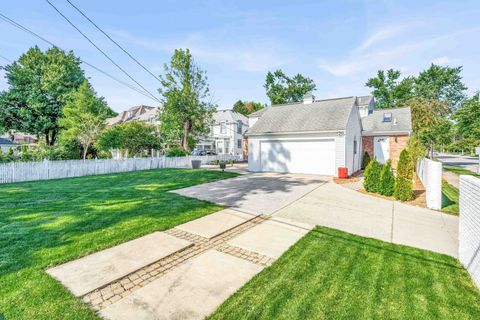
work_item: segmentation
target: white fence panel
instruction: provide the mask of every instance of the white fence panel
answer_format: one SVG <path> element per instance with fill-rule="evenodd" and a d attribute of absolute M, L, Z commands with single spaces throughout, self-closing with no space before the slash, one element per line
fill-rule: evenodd
<path fill-rule="evenodd" d="M 421 181 L 425 188 L 426 192 L 426 197 L 427 207 L 429 208 L 438 210 L 441 209 L 442 201 L 442 163 L 428 159 L 424 158 L 425 159 L 419 159 L 417 162 L 416 172 Z"/>
<path fill-rule="evenodd" d="M 191 160 L 199 160 L 204 164 L 217 160 L 227 161 L 232 160 L 240 160 L 239 157 L 228 155 L 212 156 L 163 157 L 141 158 L 107 159 L 73 160 L 50 161 L 46 160 L 38 162 L 15 162 L 0 164 L 0 183 L 7 183 L 54 179 L 84 176 L 102 174 L 114 173 L 162 168 L 191 168 Z"/>
<path fill-rule="evenodd" d="M 459 205 L 460 209 L 459 222 L 459 260 L 465 267 L 478 287 L 480 288 L 480 179 L 473 177 L 474 176 L 460 175 L 460 194 Z"/>

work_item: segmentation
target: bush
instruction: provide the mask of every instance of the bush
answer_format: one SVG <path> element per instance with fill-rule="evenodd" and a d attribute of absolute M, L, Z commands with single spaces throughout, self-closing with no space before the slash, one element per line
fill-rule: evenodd
<path fill-rule="evenodd" d="M 397 176 L 400 176 L 411 180 L 413 178 L 413 174 L 414 168 L 412 159 L 410 154 L 405 148 L 400 154 L 399 161 L 397 167 Z"/>
<path fill-rule="evenodd" d="M 421 159 L 425 157 L 427 151 L 421 141 L 416 135 L 412 135 L 409 140 L 408 143 L 407 148 L 406 148 L 410 155 L 412 160 L 413 167 L 415 170 L 416 166 L 417 159 Z"/>
<path fill-rule="evenodd" d="M 391 160 L 388 160 L 386 164 L 383 167 L 380 174 L 380 188 L 379 193 L 385 196 L 391 196 L 394 194 L 395 186 L 395 178 L 392 169 L 391 164 Z"/>
<path fill-rule="evenodd" d="M 362 162 L 361 169 L 364 170 L 365 170 L 368 165 L 371 161 L 371 158 L 368 152 L 365 152 L 363 157 Z"/>
<path fill-rule="evenodd" d="M 169 148 L 167 152 L 167 157 L 183 157 L 188 155 L 188 154 L 183 148 L 179 147 L 171 147 L 173 148 Z"/>
<path fill-rule="evenodd" d="M 414 196 L 413 190 L 412 187 L 412 181 L 409 179 L 405 179 L 407 178 L 397 176 L 396 180 L 395 185 L 394 197 L 398 200 L 404 201 L 408 201 L 413 200 Z"/>
<path fill-rule="evenodd" d="M 395 183 L 395 188 L 394 195 L 397 200 L 406 201 L 412 200 L 414 198 L 412 178 L 413 178 L 413 164 L 412 159 L 408 151 L 405 148 L 400 154 L 399 162 L 397 168 L 397 175 Z"/>
<path fill-rule="evenodd" d="M 367 166 L 364 173 L 364 187 L 366 191 L 371 192 L 379 192 L 380 188 L 380 182 L 381 166 L 378 161 L 375 160 L 377 159 L 373 159 Z"/>

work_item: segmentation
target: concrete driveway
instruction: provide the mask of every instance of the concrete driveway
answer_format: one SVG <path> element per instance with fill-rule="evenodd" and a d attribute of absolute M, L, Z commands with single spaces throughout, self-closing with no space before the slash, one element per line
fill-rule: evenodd
<path fill-rule="evenodd" d="M 172 191 L 173 192 L 184 196 L 191 197 L 216 203 L 233 208 L 240 211 L 256 215 L 262 214 L 269 215 L 297 200 L 318 187 L 329 182 L 332 178 L 318 176 L 294 174 L 256 173 L 254 174 L 248 174 L 233 178 Z"/>
<path fill-rule="evenodd" d="M 401 244 L 446 254 L 456 257 L 458 256 L 458 217 L 431 210 L 413 206 L 394 201 L 378 198 L 345 188 L 332 182 L 322 185 L 307 195 L 274 213 L 274 216 L 287 218 L 296 221 L 330 227 L 366 237 L 370 237 L 393 243 Z"/>

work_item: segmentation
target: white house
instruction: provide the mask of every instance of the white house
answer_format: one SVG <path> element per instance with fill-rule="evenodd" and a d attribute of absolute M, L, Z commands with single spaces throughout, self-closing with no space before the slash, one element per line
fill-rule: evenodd
<path fill-rule="evenodd" d="M 396 125 L 389 123 L 389 131 L 385 130 L 386 125 L 375 125 L 379 121 L 383 121 L 373 109 L 374 102 L 371 96 L 316 100 L 312 94 L 306 94 L 303 102 L 269 107 L 252 114 L 249 118 L 250 128 L 246 134 L 248 138 L 248 150 L 249 170 L 255 172 L 281 172 L 315 174 L 337 176 L 339 168 L 347 168 L 349 175 L 360 169 L 364 149 L 362 145 L 362 138 L 364 133 L 373 136 L 377 134 L 375 128 L 382 128 L 382 137 L 405 135 L 405 129 L 411 128 L 411 122 L 410 117 L 401 117 L 402 126 L 398 126 L 399 120 L 395 120 Z M 397 157 L 399 153 L 397 149 L 403 145 L 403 139 L 397 148 L 389 144 L 387 154 L 392 149 Z M 369 132 L 363 132 L 362 120 L 368 118 Z M 397 143 L 397 138 L 388 140 Z"/>
<path fill-rule="evenodd" d="M 243 156 L 243 137 L 248 128 L 248 118 L 242 114 L 229 110 L 219 110 L 214 113 L 213 118 L 213 124 L 211 128 L 209 136 L 202 138 L 199 142 L 196 147 L 197 150 L 211 150 L 218 154 L 228 154 L 232 155 Z"/>

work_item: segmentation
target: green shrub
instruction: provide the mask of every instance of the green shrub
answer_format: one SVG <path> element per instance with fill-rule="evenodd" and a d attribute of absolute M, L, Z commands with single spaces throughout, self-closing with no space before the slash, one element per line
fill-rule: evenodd
<path fill-rule="evenodd" d="M 410 155 L 412 160 L 413 167 L 415 170 L 417 159 L 421 159 L 424 158 L 427 152 L 422 142 L 416 135 L 412 135 L 409 140 L 406 148 Z"/>
<path fill-rule="evenodd" d="M 183 148 L 179 147 L 171 147 L 173 148 L 169 148 L 167 152 L 167 157 L 180 157 L 187 156 L 188 154 Z"/>
<path fill-rule="evenodd" d="M 388 160 L 386 164 L 383 167 L 380 174 L 380 188 L 379 193 L 385 196 L 391 196 L 394 194 L 395 186 L 395 178 L 392 169 L 391 164 L 391 160 Z"/>
<path fill-rule="evenodd" d="M 371 161 L 371 158 L 368 152 L 365 152 L 363 157 L 362 162 L 361 169 L 364 170 L 365 170 L 365 169 Z"/>
<path fill-rule="evenodd" d="M 397 176 L 400 176 L 412 180 L 414 168 L 412 158 L 409 152 L 405 149 L 401 151 L 398 164 L 397 167 Z"/>
<path fill-rule="evenodd" d="M 398 200 L 405 201 L 413 200 L 414 196 L 411 179 L 405 179 L 407 178 L 397 176 L 396 180 L 395 185 L 394 197 Z"/>
<path fill-rule="evenodd" d="M 377 159 L 373 159 L 367 166 L 364 173 L 364 187 L 366 191 L 371 192 L 379 192 L 380 188 L 380 180 L 381 166 L 378 161 L 375 160 Z"/>
<path fill-rule="evenodd" d="M 414 169 L 412 159 L 408 151 L 405 148 L 400 154 L 399 162 L 397 166 L 397 175 L 395 183 L 395 187 L 394 196 L 397 200 L 406 201 L 412 200 L 414 198 L 412 178 L 413 178 L 413 171 Z"/>

